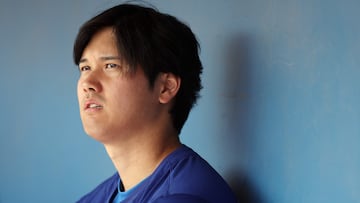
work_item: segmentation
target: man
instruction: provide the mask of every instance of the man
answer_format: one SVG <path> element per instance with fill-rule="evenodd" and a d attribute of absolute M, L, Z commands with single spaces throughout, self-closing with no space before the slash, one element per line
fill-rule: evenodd
<path fill-rule="evenodd" d="M 190 28 L 170 15 L 160 13 L 154 9 L 132 4 L 123 4 L 109 9 L 89 20 L 81 27 L 76 39 L 74 47 L 74 60 L 80 71 L 80 77 L 78 83 L 78 95 L 81 119 L 86 133 L 104 145 L 117 171 L 113 176 L 106 180 L 88 194 L 81 198 L 78 202 L 154 202 L 158 203 L 165 202 L 175 203 L 180 202 L 236 202 L 235 197 L 226 183 L 204 159 L 179 141 L 179 135 L 191 109 L 196 101 L 201 85 L 200 75 L 202 71 L 202 67 L 198 54 L 198 43 Z"/>

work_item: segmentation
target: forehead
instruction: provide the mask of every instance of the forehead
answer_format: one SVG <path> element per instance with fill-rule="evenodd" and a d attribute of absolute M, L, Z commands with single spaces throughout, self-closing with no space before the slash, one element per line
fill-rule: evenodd
<path fill-rule="evenodd" d="M 85 58 L 90 57 L 88 56 L 96 54 L 99 55 L 119 55 L 117 47 L 116 38 L 114 32 L 112 28 L 109 27 L 107 28 L 102 29 L 93 35 L 93 36 L 85 48 L 82 54 L 82 59 Z"/>

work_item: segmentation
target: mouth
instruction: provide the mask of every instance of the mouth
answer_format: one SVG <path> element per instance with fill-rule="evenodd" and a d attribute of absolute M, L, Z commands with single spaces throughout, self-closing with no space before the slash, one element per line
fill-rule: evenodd
<path fill-rule="evenodd" d="M 103 107 L 103 106 L 94 102 L 86 102 L 85 106 L 85 110 L 95 110 L 102 109 Z"/>

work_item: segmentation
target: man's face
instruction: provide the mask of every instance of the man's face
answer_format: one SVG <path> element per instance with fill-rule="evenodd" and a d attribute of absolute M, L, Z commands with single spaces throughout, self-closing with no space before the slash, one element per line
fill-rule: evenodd
<path fill-rule="evenodd" d="M 156 82 L 153 89 L 150 88 L 147 80 L 141 68 L 137 68 L 135 72 L 129 72 L 127 64 L 122 59 L 118 51 L 116 44 L 116 39 L 111 28 L 106 28 L 95 34 L 85 49 L 79 64 L 80 74 L 77 91 L 80 109 L 80 114 L 84 128 L 87 134 L 99 141 L 105 143 L 119 138 L 126 139 L 127 135 L 145 131 L 158 116 L 160 110 L 158 89 Z"/>

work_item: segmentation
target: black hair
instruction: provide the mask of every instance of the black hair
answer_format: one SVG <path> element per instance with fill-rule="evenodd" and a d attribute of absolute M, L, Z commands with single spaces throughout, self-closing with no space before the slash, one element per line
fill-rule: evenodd
<path fill-rule="evenodd" d="M 184 124 L 188 117 L 190 111 L 199 96 L 199 92 L 202 87 L 201 82 L 202 65 L 199 56 L 199 52 L 200 46 L 195 36 L 189 27 L 171 15 L 161 13 L 153 8 L 143 6 L 134 4 L 122 4 L 104 11 L 83 24 L 79 31 L 74 44 L 74 50 L 73 55 L 75 64 L 79 65 L 83 52 L 93 36 L 99 31 L 107 27 L 112 27 L 116 37 L 119 52 L 130 68 L 130 70 L 134 70 L 139 66 L 143 70 L 152 88 L 159 73 L 171 73 L 181 78 L 181 84 L 170 112 L 174 127 L 179 134 Z"/>

